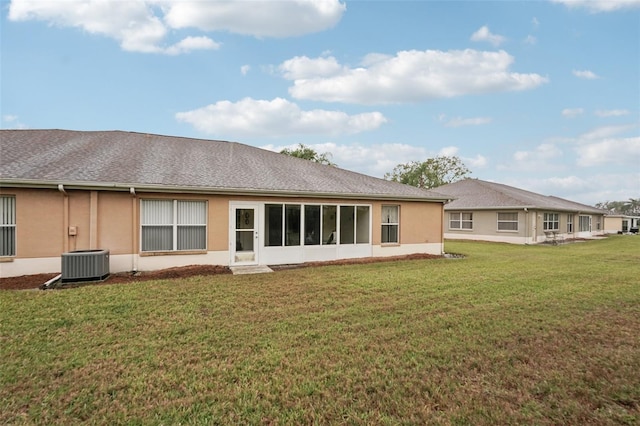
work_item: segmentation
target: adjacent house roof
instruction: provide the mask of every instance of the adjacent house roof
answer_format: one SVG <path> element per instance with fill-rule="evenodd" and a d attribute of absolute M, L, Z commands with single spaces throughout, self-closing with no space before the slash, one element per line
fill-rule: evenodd
<path fill-rule="evenodd" d="M 238 143 L 118 131 L 18 130 L 0 130 L 0 185 L 54 187 L 61 184 L 68 188 L 74 187 L 122 190 L 168 191 L 315 196 L 351 198 L 405 199 L 446 201 L 447 197 L 441 194 L 340 169 Z"/>
<path fill-rule="evenodd" d="M 528 191 L 502 184 L 475 179 L 467 179 L 441 186 L 435 190 L 456 199 L 445 205 L 445 210 L 463 210 L 522 209 L 527 208 L 541 210 L 575 212 L 602 214 L 606 212 L 597 208 L 552 196 L 547 196 Z"/>

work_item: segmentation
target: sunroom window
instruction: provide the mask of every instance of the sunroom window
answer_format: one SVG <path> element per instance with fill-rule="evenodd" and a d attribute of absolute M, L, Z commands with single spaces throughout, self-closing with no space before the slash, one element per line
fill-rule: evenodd
<path fill-rule="evenodd" d="M 325 205 L 275 204 L 265 204 L 264 224 L 265 232 L 265 239 L 264 243 L 266 247 L 299 246 L 301 242 L 305 245 L 368 244 L 370 239 L 370 206 L 338 205 Z M 302 213 L 304 213 L 304 221 L 302 221 Z M 301 234 L 304 238 L 301 241 Z"/>
<path fill-rule="evenodd" d="M 141 200 L 141 220 L 142 232 L 141 241 L 142 251 L 175 251 L 206 250 L 206 201 L 166 200 Z"/>

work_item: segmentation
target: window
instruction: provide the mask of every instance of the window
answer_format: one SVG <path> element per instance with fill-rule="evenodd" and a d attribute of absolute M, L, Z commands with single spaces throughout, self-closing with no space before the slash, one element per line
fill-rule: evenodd
<path fill-rule="evenodd" d="M 298 246 L 302 244 L 300 235 L 304 235 L 304 245 L 324 245 L 369 243 L 370 236 L 369 221 L 369 206 L 331 205 L 266 204 L 265 205 L 264 221 L 265 225 L 265 247 Z M 300 220 L 304 210 L 304 223 Z"/>
<path fill-rule="evenodd" d="M 518 212 L 497 212 L 497 227 L 498 231 L 518 231 Z"/>
<path fill-rule="evenodd" d="M 572 214 L 568 214 L 567 217 L 567 233 L 573 233 L 573 216 Z"/>
<path fill-rule="evenodd" d="M 398 237 L 399 219 L 399 206 L 395 205 L 396 206 L 382 206 L 382 237 L 381 241 L 384 245 L 384 243 L 398 243 L 399 241 Z"/>
<path fill-rule="evenodd" d="M 265 246 L 284 246 L 300 246 L 300 227 L 301 205 L 265 204 Z"/>
<path fill-rule="evenodd" d="M 356 244 L 368 244 L 370 236 L 370 219 L 369 206 L 356 206 Z"/>
<path fill-rule="evenodd" d="M 171 251 L 206 250 L 206 201 L 158 200 L 141 200 L 141 218 L 142 234 L 141 241 L 142 251 Z"/>
<path fill-rule="evenodd" d="M 581 215 L 580 217 L 579 215 L 579 232 L 590 232 L 591 230 L 591 216 L 585 216 Z"/>
<path fill-rule="evenodd" d="M 277 204 L 265 204 L 265 246 L 283 246 L 283 228 L 284 224 L 283 219 L 283 205 Z"/>
<path fill-rule="evenodd" d="M 300 239 L 301 207 L 300 205 L 285 205 L 285 234 L 286 238 L 285 243 L 286 246 L 298 246 L 301 244 Z"/>
<path fill-rule="evenodd" d="M 353 244 L 355 241 L 355 206 L 340 206 L 340 244 Z"/>
<path fill-rule="evenodd" d="M 322 208 L 322 233 L 323 237 L 322 240 L 322 244 L 336 244 L 337 216 L 337 206 L 333 205 L 323 205 Z"/>
<path fill-rule="evenodd" d="M 15 256 L 16 252 L 16 210 L 15 197 L 11 196 L 2 196 L 0 199 L 0 256 Z"/>
<path fill-rule="evenodd" d="M 362 244 L 369 243 L 369 206 L 340 206 L 340 244 Z"/>
<path fill-rule="evenodd" d="M 449 229 L 472 230 L 473 228 L 473 213 L 454 212 L 449 214 Z"/>
<path fill-rule="evenodd" d="M 321 206 L 317 205 L 304 205 L 304 233 L 305 237 L 304 241 L 305 245 L 320 245 L 320 225 L 321 227 L 320 214 Z"/>
<path fill-rule="evenodd" d="M 543 228 L 544 232 L 545 231 L 559 230 L 559 214 L 557 213 L 544 213 Z"/>

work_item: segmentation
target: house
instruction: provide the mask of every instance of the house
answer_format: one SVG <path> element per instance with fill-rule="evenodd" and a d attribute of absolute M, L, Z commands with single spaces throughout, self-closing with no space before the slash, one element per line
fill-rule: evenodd
<path fill-rule="evenodd" d="M 440 194 L 237 143 L 118 131 L 0 130 L 0 277 L 61 271 L 61 254 L 83 250 L 109 250 L 111 272 L 150 270 L 197 264 L 229 265 L 269 265 L 423 253 L 439 255 L 443 252 L 443 206 L 448 198 Z"/>
<path fill-rule="evenodd" d="M 614 214 L 610 214 L 605 216 L 604 221 L 604 229 L 607 234 L 627 233 L 631 232 L 638 233 L 638 229 L 640 225 L 640 216 L 635 216 Z"/>
<path fill-rule="evenodd" d="M 455 200 L 445 205 L 444 236 L 448 239 L 467 239 L 526 244 L 538 243 L 565 239 L 586 238 L 604 234 L 604 210 L 552 196 L 546 196 L 506 185 L 475 179 L 466 179 L 439 187 L 435 190 Z"/>

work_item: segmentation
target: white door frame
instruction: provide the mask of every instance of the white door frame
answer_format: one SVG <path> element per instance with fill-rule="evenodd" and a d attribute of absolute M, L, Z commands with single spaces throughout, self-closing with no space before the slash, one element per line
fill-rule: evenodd
<path fill-rule="evenodd" d="M 230 266 L 241 265 L 255 265 L 259 264 L 260 247 L 260 238 L 261 208 L 260 203 L 254 202 L 230 202 L 229 213 L 229 242 Z M 253 226 L 249 223 L 243 223 L 241 228 L 237 228 L 236 219 L 238 209 L 253 210 Z M 243 240 L 246 246 L 248 241 L 251 241 L 253 245 L 252 250 L 243 249 L 242 244 Z M 251 220 L 248 216 L 246 220 Z M 251 237 L 247 236 L 251 232 Z"/>

